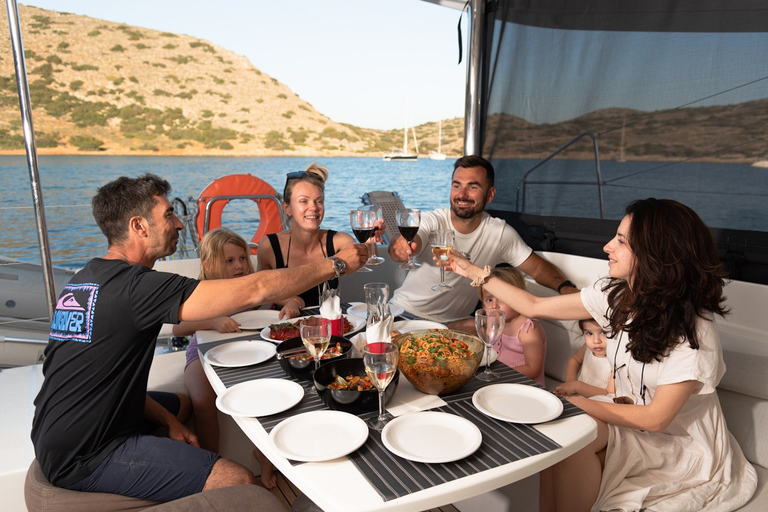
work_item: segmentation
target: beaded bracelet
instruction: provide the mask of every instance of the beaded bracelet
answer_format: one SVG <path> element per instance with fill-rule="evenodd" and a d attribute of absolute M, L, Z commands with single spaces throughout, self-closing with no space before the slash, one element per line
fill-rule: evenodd
<path fill-rule="evenodd" d="M 471 282 L 471 286 L 475 287 L 479 287 L 483 285 L 487 280 L 491 274 L 492 270 L 490 266 L 486 265 L 483 270 L 482 274 L 475 279 Z"/>
<path fill-rule="evenodd" d="M 302 304 L 300 300 L 301 299 L 295 298 L 297 297 L 292 297 L 292 298 L 288 300 L 291 300 L 296 301 L 299 309 L 302 309 Z"/>

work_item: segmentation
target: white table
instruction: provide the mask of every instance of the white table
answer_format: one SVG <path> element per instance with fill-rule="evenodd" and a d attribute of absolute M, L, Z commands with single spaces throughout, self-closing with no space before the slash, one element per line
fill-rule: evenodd
<path fill-rule="evenodd" d="M 256 418 L 234 417 L 235 421 L 252 442 L 261 450 L 284 475 L 323 510 L 338 512 L 415 511 L 425 510 L 472 497 L 496 489 L 532 475 L 562 460 L 585 446 L 596 437 L 597 425 L 586 413 L 536 426 L 535 428 L 559 444 L 561 448 L 481 472 L 385 502 L 348 457 L 320 463 L 306 463 L 294 466 L 276 450 L 267 433 Z M 438 397 L 424 394 L 414 389 L 405 378 L 401 378 L 397 392 L 386 408 L 396 416 L 407 412 L 428 409 L 445 403 Z M 218 396 L 227 389 L 212 367 L 203 361 L 204 371 Z"/>

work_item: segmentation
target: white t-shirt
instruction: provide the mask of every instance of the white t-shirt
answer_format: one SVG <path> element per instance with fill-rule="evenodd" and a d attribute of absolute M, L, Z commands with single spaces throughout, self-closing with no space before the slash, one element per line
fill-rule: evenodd
<path fill-rule="evenodd" d="M 517 232 L 502 219 L 493 217 L 484 212 L 478 228 L 470 234 L 462 234 L 455 230 L 451 220 L 449 208 L 422 213 L 418 234 L 422 243 L 422 250 L 415 258 L 422 266 L 409 272 L 402 286 L 393 293 L 392 302 L 399 305 L 409 312 L 421 317 L 444 323 L 471 315 L 478 300 L 477 289 L 470 285 L 471 281 L 449 271 L 445 271 L 445 281 L 455 288 L 451 290 L 434 291 L 430 288 L 440 282 L 440 269 L 432 259 L 431 248 L 429 244 L 429 234 L 439 229 L 450 229 L 455 231 L 455 242 L 454 249 L 462 253 L 475 264 L 481 267 L 488 265 L 493 267 L 500 263 L 507 263 L 516 267 L 523 263 L 533 251 L 523 241 Z"/>

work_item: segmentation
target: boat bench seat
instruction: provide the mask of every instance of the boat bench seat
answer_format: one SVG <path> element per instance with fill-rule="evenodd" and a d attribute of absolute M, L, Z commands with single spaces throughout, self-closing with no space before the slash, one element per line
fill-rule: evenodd
<path fill-rule="evenodd" d="M 79 492 L 56 487 L 49 483 L 41 471 L 38 462 L 34 459 L 27 473 L 24 489 L 25 502 L 29 512 L 69 512 L 75 510 L 82 512 L 114 512 L 127 511 L 184 512 L 209 511 L 230 512 L 238 510 L 255 510 L 261 512 L 285 512 L 286 508 L 282 504 L 274 495 L 264 488 L 254 485 L 243 485 L 207 491 L 165 503 L 104 493 Z"/>
<path fill-rule="evenodd" d="M 729 430 L 739 443 L 745 456 L 756 469 L 758 476 L 758 487 L 754 496 L 739 512 L 760 512 L 768 510 L 768 445 L 765 441 L 768 437 L 768 345 L 756 334 L 745 334 L 733 331 L 724 326 L 719 326 L 726 372 L 717 389 L 721 405 Z M 567 359 L 583 344 L 577 322 L 541 321 L 547 333 L 547 353 L 545 365 L 546 387 L 552 390 L 564 380 Z"/>

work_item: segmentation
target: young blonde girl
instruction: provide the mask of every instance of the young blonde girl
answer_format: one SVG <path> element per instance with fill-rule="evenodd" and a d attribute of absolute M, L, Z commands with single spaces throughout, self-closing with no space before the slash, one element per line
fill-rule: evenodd
<path fill-rule="evenodd" d="M 505 326 L 500 339 L 494 346 L 498 356 L 498 360 L 539 383 L 544 385 L 544 375 L 543 368 L 546 352 L 546 333 L 538 321 L 521 315 L 506 304 L 502 302 L 483 286 L 477 290 L 484 309 L 501 309 L 505 314 Z M 526 290 L 525 281 L 521 272 L 513 267 L 494 268 L 490 275 L 519 288 Z"/>
<path fill-rule="evenodd" d="M 562 396 L 580 395 L 586 397 L 611 394 L 614 390 L 611 366 L 606 354 L 607 336 L 602 327 L 592 319 L 582 319 L 579 323 L 585 343 L 569 358 L 566 368 L 566 381 L 556 388 L 556 393 Z"/>
<path fill-rule="evenodd" d="M 216 330 L 220 332 L 241 332 L 238 322 L 227 316 L 223 316 L 207 320 L 194 322 L 181 322 L 173 327 L 174 336 L 192 336 L 186 353 L 187 358 L 184 376 L 184 381 L 192 402 L 194 427 L 201 447 L 215 453 L 219 452 L 219 426 L 215 402 L 216 396 L 205 374 L 199 358 L 195 332 L 203 329 Z M 199 247 L 201 266 L 200 280 L 234 278 L 254 273 L 246 241 L 228 228 L 221 227 L 208 232 L 203 238 Z M 261 482 L 268 488 L 274 487 L 276 480 L 271 462 L 256 448 L 253 453 L 261 465 Z"/>

